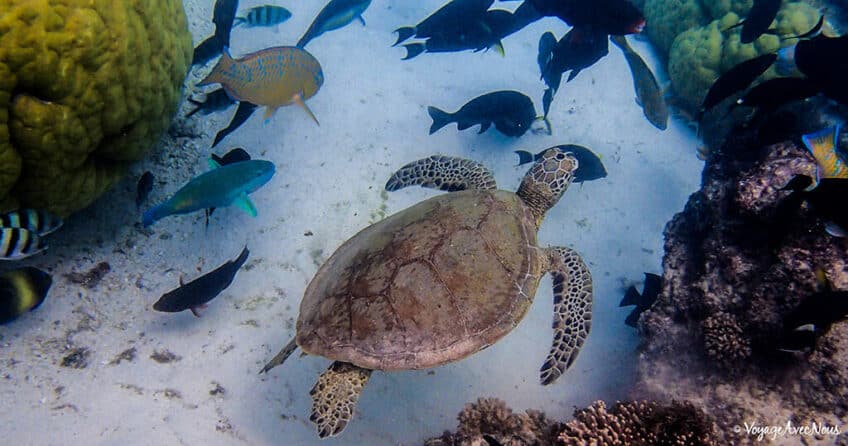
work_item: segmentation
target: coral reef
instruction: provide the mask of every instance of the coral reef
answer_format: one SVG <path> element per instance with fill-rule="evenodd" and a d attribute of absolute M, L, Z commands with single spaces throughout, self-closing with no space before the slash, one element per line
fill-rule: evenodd
<path fill-rule="evenodd" d="M 120 178 L 128 163 L 139 159 L 156 143 L 177 109 L 183 83 L 191 58 L 191 40 L 182 3 L 178 0 L 118 0 L 111 2 L 94 2 L 82 0 L 10 0 L 0 3 L 0 208 L 23 206 L 47 210 L 65 216 L 89 204 Z"/>
<path fill-rule="evenodd" d="M 834 290 L 848 289 L 848 251 L 843 240 L 825 233 L 824 224 L 806 204 L 788 213 L 782 206 L 790 192 L 782 188 L 797 174 L 814 175 L 815 163 L 805 150 L 791 142 L 755 149 L 757 139 L 744 129 L 733 133 L 721 150 L 709 154 L 700 190 L 691 196 L 683 212 L 677 214 L 665 229 L 664 285 L 655 305 L 641 316 L 638 326 L 644 340 L 640 357 L 640 397 L 689 400 L 699 404 L 718 421 L 725 442 L 754 442 L 745 432 L 734 431 L 732 427 L 755 421 L 763 425 L 784 425 L 789 421 L 843 426 L 848 420 L 848 352 L 845 348 L 848 325 L 838 323 L 818 341 L 817 349 L 806 355 L 779 350 L 784 317 L 822 287 L 815 271 L 823 271 Z"/>
<path fill-rule="evenodd" d="M 698 108 L 709 88 L 718 76 L 739 63 L 756 56 L 777 51 L 780 47 L 792 44 L 790 40 L 781 41 L 777 35 L 764 34 L 750 44 L 741 44 L 740 39 L 741 27 L 730 28 L 741 20 L 739 15 L 733 11 L 740 8 L 728 6 L 731 11 L 702 26 L 693 26 L 679 33 L 673 40 L 668 49 L 668 71 L 675 93 L 687 108 L 694 110 Z M 813 28 L 820 16 L 819 11 L 804 2 L 790 2 L 783 5 L 777 16 L 774 27 L 778 35 L 784 36 L 801 34 Z M 671 33 L 682 27 L 701 20 L 701 16 L 680 17 L 676 15 L 670 18 L 672 22 L 661 31 L 651 32 L 651 36 L 660 48 L 663 49 Z M 775 68 L 771 68 L 763 76 L 763 80 L 776 76 Z M 651 10 L 649 2 L 645 10 Z M 663 10 L 659 14 L 669 14 Z"/>
<path fill-rule="evenodd" d="M 601 445 L 608 446 L 715 445 L 715 423 L 700 410 L 691 404 L 674 402 L 666 404 L 650 401 L 618 402 L 608 411 L 603 401 L 597 401 L 587 408 L 575 411 L 574 420 L 566 424 L 552 422 L 541 412 L 529 410 L 524 414 L 514 414 L 503 401 L 492 398 L 481 398 L 475 403 L 467 405 L 459 415 L 459 425 L 456 433 L 445 432 L 442 436 L 425 441 L 425 446 L 535 446 L 564 445 L 568 446 Z"/>

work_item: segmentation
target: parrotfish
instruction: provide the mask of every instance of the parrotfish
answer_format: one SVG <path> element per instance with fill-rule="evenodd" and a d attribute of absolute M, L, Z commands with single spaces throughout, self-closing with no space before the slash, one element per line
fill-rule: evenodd
<path fill-rule="evenodd" d="M 63 223 L 62 219 L 52 214 L 42 210 L 26 209 L 15 210 L 0 215 L 0 228 L 20 228 L 25 229 L 39 236 L 45 236 L 55 231 L 61 227 Z"/>
<path fill-rule="evenodd" d="M 17 318 L 24 313 L 35 309 L 42 304 L 52 284 L 52 277 L 47 273 L 35 267 L 24 267 L 0 273 L 0 325 L 9 322 Z"/>
<path fill-rule="evenodd" d="M 47 248 L 41 241 L 40 237 L 36 233 L 26 229 L 20 228 L 0 228 L 0 260 L 18 260 L 32 256 L 42 252 Z"/>
<path fill-rule="evenodd" d="M 621 49 L 628 63 L 633 80 L 638 105 L 643 108 L 643 113 L 650 123 L 661 130 L 666 130 L 669 115 L 668 109 L 661 89 L 653 73 L 638 53 L 629 46 L 625 36 L 610 36 L 610 40 Z"/>
<path fill-rule="evenodd" d="M 170 215 L 184 214 L 204 209 L 219 207 L 225 207 L 235 203 L 253 216 L 257 216 L 257 210 L 247 195 L 268 182 L 275 172 L 274 164 L 264 160 L 250 160 L 235 163 L 211 170 L 191 180 L 166 201 L 145 212 L 143 216 L 143 223 L 146 228 L 160 219 Z"/>
<path fill-rule="evenodd" d="M 199 309 L 206 307 L 206 303 L 215 298 L 232 283 L 236 274 L 248 258 L 249 250 L 245 246 L 239 257 L 220 266 L 214 270 L 188 283 L 184 284 L 181 277 L 179 287 L 163 295 L 153 306 L 153 310 L 164 312 L 180 312 L 189 309 L 196 317 L 200 316 Z"/>
<path fill-rule="evenodd" d="M 296 46 L 303 49 L 309 42 L 324 33 L 343 27 L 357 19 L 365 26 L 365 22 L 361 15 L 370 6 L 371 0 L 331 0 L 319 13 L 306 32 L 297 43 Z"/>
<path fill-rule="evenodd" d="M 279 107 L 294 104 L 300 105 L 317 124 L 317 119 L 304 102 L 316 94 L 324 81 L 323 73 L 319 62 L 309 53 L 301 48 L 284 46 L 267 48 L 234 60 L 226 47 L 221 59 L 209 75 L 197 85 L 221 84 L 232 99 L 266 107 L 265 119 L 270 118 Z"/>
<path fill-rule="evenodd" d="M 818 184 L 819 180 L 826 178 L 848 178 L 848 167 L 846 167 L 846 159 L 848 159 L 848 154 L 842 153 L 838 147 L 837 142 L 840 126 L 836 125 L 834 126 L 814 133 L 803 135 L 802 140 L 805 146 L 810 152 L 815 159 L 818 166 L 816 176 L 811 186 L 807 190 L 815 188 Z"/>
<path fill-rule="evenodd" d="M 250 160 L 251 156 L 242 148 L 233 148 L 222 157 L 213 153 L 208 161 L 209 167 L 213 169 L 238 162 Z M 206 225 L 208 228 L 209 220 L 216 208 L 213 207 L 206 209 Z"/>
<path fill-rule="evenodd" d="M 505 90 L 485 94 L 471 100 L 454 113 L 448 113 L 435 107 L 428 107 L 428 112 L 433 121 L 430 130 L 430 135 L 452 122 L 456 122 L 458 130 L 464 130 L 479 123 L 480 128 L 478 133 L 484 133 L 493 123 L 498 131 L 507 136 L 517 137 L 523 135 L 530 127 L 532 123 L 537 117 L 532 100 L 522 93 L 510 90 Z"/>
<path fill-rule="evenodd" d="M 272 5 L 263 5 L 251 9 L 243 16 L 236 17 L 234 21 L 234 27 L 243 24 L 248 27 L 259 26 L 273 26 L 284 22 L 289 19 L 292 15 L 290 11 L 283 7 Z"/>

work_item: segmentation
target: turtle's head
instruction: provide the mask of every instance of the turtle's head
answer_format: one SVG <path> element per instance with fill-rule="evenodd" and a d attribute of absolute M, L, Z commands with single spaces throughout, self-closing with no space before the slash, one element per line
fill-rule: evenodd
<path fill-rule="evenodd" d="M 525 176 L 518 190 L 517 194 L 530 208 L 536 219 L 537 225 L 541 222 L 545 213 L 557 203 L 574 178 L 574 174 L 578 166 L 578 161 L 572 154 L 557 147 L 553 147 L 539 154 L 534 164 Z"/>

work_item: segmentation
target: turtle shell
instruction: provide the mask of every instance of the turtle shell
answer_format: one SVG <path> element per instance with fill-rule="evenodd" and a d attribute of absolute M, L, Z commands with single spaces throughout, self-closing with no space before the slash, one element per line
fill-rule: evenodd
<path fill-rule="evenodd" d="M 436 196 L 404 210 L 366 228 L 344 243 L 320 268 L 306 290 L 297 323 L 297 343 L 305 352 L 375 370 L 400 370 L 432 367 L 463 358 L 494 343 L 514 328 L 527 312 L 539 283 L 543 252 L 537 246 L 537 226 L 529 208 L 515 193 L 499 190 L 468 190 Z"/>

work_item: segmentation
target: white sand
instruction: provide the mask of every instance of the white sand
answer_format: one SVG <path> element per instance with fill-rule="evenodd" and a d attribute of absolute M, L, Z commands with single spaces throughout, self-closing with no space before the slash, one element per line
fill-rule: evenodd
<path fill-rule="evenodd" d="M 236 208 L 218 209 L 207 231 L 201 215 L 169 217 L 142 232 L 133 201 L 138 174 L 149 169 L 158 177 L 151 201 L 161 200 L 204 169 L 213 135 L 228 122 L 231 111 L 183 123 L 202 136 L 192 139 L 167 136 L 148 161 L 136 166 L 134 174 L 50 238 L 50 253 L 27 262 L 52 271 L 55 282 L 43 307 L 0 329 L 0 399 L 0 429 L 7 444 L 270 444 L 303 445 L 319 443 L 308 417 L 310 387 L 329 361 L 315 357 L 293 358 L 264 377 L 257 372 L 291 337 L 302 293 L 318 266 L 341 243 L 365 226 L 439 192 L 414 188 L 385 195 L 382 188 L 391 172 L 405 163 L 435 153 L 471 157 L 491 167 L 501 188 L 515 190 L 524 172 L 512 150 L 536 151 L 561 143 L 582 143 L 601 154 L 610 176 L 605 179 L 573 186 L 547 217 L 540 233 L 540 243 L 576 247 L 593 270 L 595 293 L 593 330 L 576 363 L 554 386 L 541 387 L 537 373 L 551 342 L 551 280 L 544 278 L 530 314 L 505 340 L 463 361 L 429 371 L 375 373 L 359 402 L 357 416 L 341 436 L 321 444 L 413 445 L 456 426 L 455 414 L 479 396 L 499 396 L 515 409 L 538 408 L 557 418 L 569 418 L 574 408 L 598 399 L 625 398 L 634 371 L 636 334 L 622 322 L 629 310 L 617 308 L 625 285 L 641 279 L 643 271 L 660 272 L 663 227 L 699 183 L 700 169 L 691 132 L 676 121 L 663 133 L 650 125 L 635 102 L 629 70 L 619 50 L 610 45 L 610 55 L 562 87 L 551 109 L 554 136 L 527 134 L 516 140 L 492 131 L 477 136 L 476 127 L 459 133 L 453 124 L 430 136 L 426 105 L 454 110 L 476 95 L 499 89 L 517 89 L 531 96 L 540 111 L 543 86 L 536 63 L 537 38 L 549 28 L 560 37 L 567 28 L 554 18 L 540 21 L 505 40 L 506 58 L 489 53 L 424 54 L 411 61 L 401 61 L 404 50 L 390 47 L 396 27 L 415 23 L 440 6 L 441 0 L 410 2 L 375 0 L 366 14 L 367 28 L 356 23 L 318 38 L 307 47 L 322 63 L 326 80 L 319 94 L 307 102 L 322 124 L 318 127 L 297 107 L 283 108 L 265 125 L 259 113 L 217 147 L 217 154 L 241 145 L 256 157 L 273 160 L 279 169 L 272 182 L 252 195 L 260 214 L 254 220 Z M 245 242 L 252 252 L 247 266 L 199 320 L 187 312 L 174 315 L 154 312 L 150 304 L 177 285 L 180 274 L 189 280 L 236 256 Z M 283 2 L 295 15 L 276 30 L 238 28 L 233 34 L 233 55 L 296 41 L 324 2 Z M 196 43 L 210 33 L 211 1 L 185 1 Z M 108 261 L 112 271 L 92 290 L 70 282 L 63 274 L 87 270 L 100 261 Z M 84 370 L 59 366 L 72 348 L 88 348 L 92 354 Z M 171 351 L 182 359 L 162 365 L 149 357 L 156 351 Z M 135 346 L 135 360 L 109 365 L 121 352 Z M 190 85 L 208 68 L 192 71 Z M 242 10 L 263 2 L 244 0 Z M 226 393 L 210 395 L 217 382 Z M 631 41 L 645 55 L 644 43 Z"/>

